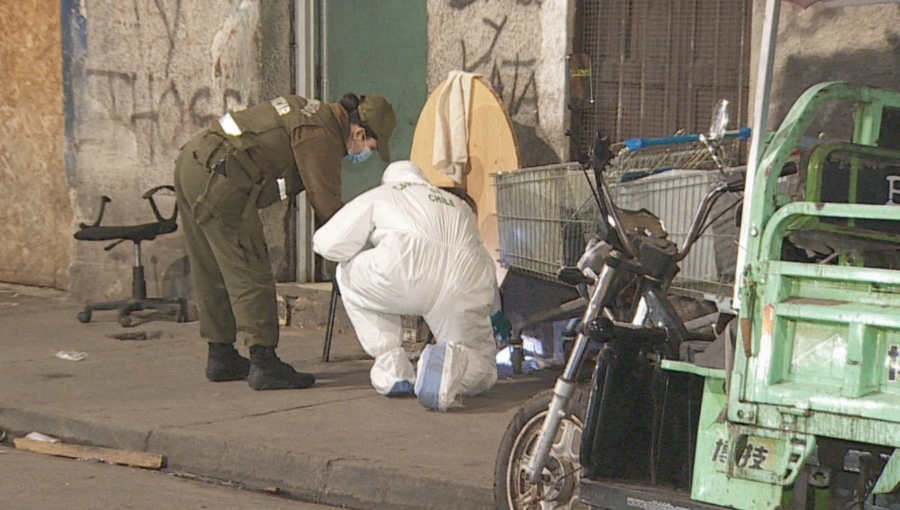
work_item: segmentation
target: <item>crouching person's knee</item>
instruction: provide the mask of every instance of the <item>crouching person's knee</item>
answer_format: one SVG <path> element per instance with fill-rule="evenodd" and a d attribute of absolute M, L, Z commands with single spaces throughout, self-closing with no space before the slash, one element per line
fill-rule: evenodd
<path fill-rule="evenodd" d="M 460 386 L 460 394 L 464 396 L 474 396 L 485 392 L 493 388 L 497 381 L 497 374 L 496 359 L 492 349 L 488 352 L 467 348 L 462 348 L 467 356 L 466 371 L 465 369 Z"/>

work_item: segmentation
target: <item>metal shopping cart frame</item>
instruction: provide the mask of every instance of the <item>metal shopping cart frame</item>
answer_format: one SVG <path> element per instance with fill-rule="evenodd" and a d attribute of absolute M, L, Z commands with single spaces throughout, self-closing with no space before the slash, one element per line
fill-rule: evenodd
<path fill-rule="evenodd" d="M 555 282 L 559 267 L 575 265 L 589 238 L 601 228 L 596 204 L 591 193 L 590 177 L 577 162 L 492 174 L 496 194 L 500 244 L 500 261 L 506 268 Z M 679 244 L 687 234 L 693 212 L 710 186 L 720 175 L 718 171 L 704 170 L 673 170 L 633 181 L 611 184 L 610 190 L 619 206 L 626 209 L 647 209 L 662 219 L 672 240 Z M 694 298 L 717 301 L 731 293 L 734 280 L 734 265 L 737 255 L 737 230 L 733 215 L 727 211 L 736 209 L 737 197 L 725 197 L 713 215 L 722 214 L 710 230 L 701 237 L 696 248 L 682 264 L 682 270 L 672 287 L 672 292 Z"/>

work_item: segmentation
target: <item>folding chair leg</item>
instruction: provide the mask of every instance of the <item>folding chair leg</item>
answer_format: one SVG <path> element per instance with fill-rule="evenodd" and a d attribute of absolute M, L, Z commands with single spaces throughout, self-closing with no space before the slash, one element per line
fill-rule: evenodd
<path fill-rule="evenodd" d="M 332 290 L 325 340 L 323 347 L 322 362 L 329 362 L 336 311 L 338 292 L 337 284 L 334 282 Z"/>

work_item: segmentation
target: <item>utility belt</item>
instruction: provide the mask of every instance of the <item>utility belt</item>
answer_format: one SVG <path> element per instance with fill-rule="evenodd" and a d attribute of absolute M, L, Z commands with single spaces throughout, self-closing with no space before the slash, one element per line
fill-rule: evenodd
<path fill-rule="evenodd" d="M 277 140 L 283 132 L 245 133 L 238 137 L 228 136 L 216 126 L 192 141 L 192 150 L 195 161 L 206 169 L 209 175 L 206 187 L 202 195 L 198 198 L 194 213 L 199 224 L 215 216 L 234 215 L 238 210 L 242 218 L 247 218 L 255 209 L 264 208 L 280 200 L 285 200 L 304 189 L 294 165 L 289 141 L 283 144 L 275 143 L 266 145 L 283 146 L 273 150 L 283 150 L 288 152 L 281 158 L 289 157 L 289 164 L 283 162 L 280 166 L 275 165 L 263 149 L 263 136 Z"/>

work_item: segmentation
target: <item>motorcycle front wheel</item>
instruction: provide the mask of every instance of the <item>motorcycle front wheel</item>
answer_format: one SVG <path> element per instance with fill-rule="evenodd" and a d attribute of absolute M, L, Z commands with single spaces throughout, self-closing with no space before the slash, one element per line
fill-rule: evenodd
<path fill-rule="evenodd" d="M 524 404 L 509 424 L 500 445 L 494 473 L 494 487 L 495 509 L 500 510 L 579 510 L 590 508 L 578 501 L 578 483 L 581 467 L 579 460 L 579 453 L 588 397 L 586 393 L 578 388 L 567 406 L 567 416 L 561 423 L 539 483 L 532 485 L 527 482 L 524 470 L 534 451 L 553 393 L 551 389 L 539 393 Z"/>

